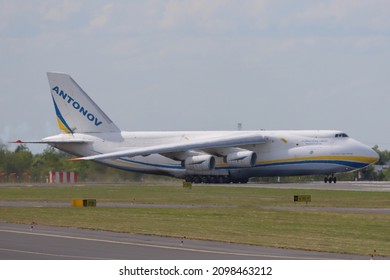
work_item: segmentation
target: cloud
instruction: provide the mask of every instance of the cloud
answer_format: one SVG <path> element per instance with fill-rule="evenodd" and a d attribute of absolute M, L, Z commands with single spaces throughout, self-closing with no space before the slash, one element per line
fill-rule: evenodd
<path fill-rule="evenodd" d="M 77 1 L 71 0 L 63 0 L 63 2 L 62 3 L 55 6 L 50 7 L 48 11 L 46 13 L 44 17 L 44 19 L 54 21 L 64 21 L 66 20 L 73 15 L 79 12 L 81 8 L 81 4 Z"/>
<path fill-rule="evenodd" d="M 390 26 L 390 22 L 387 11 L 390 9 L 390 2 L 383 0 L 374 0 L 370 1 L 364 0 L 346 0 L 342 1 L 334 0 L 329 1 L 310 1 L 295 13 L 287 17 L 287 23 L 295 22 L 299 24 L 311 24 L 322 25 L 326 24 L 332 26 L 336 26 L 342 29 L 354 27 L 360 27 L 378 29 L 388 29 Z"/>
<path fill-rule="evenodd" d="M 346 130 L 353 128 L 350 119 L 335 118 L 328 110 L 353 117 L 360 112 L 377 115 L 376 121 L 386 126 L 386 102 L 388 95 L 389 52 L 390 2 L 383 0 L 319 0 L 315 1 L 229 0 L 198 0 L 90 1 L 86 2 L 73 0 L 0 1 L 0 58 L 2 63 L 0 83 L 1 87 L 0 119 L 8 121 L 0 125 L 0 137 L 4 140 L 21 138 L 34 139 L 58 132 L 45 76 L 47 70 L 69 72 L 113 118 L 120 121 L 118 125 L 133 129 L 224 129 L 235 125 L 239 120 L 247 128 L 253 127 L 284 128 L 337 126 Z M 286 110 L 275 120 L 254 117 L 258 111 L 262 116 L 273 115 L 278 107 Z M 364 130 L 364 135 L 375 135 L 375 126 L 362 130 L 363 122 L 356 127 L 357 134 Z M 118 109 L 126 104 L 130 111 L 125 119 Z M 361 98 L 365 93 L 376 94 L 376 100 L 371 97 Z M 155 110 L 147 110 L 152 96 Z M 165 108 L 173 108 L 172 104 L 183 109 L 170 111 Z M 116 95 L 117 102 L 112 102 L 110 92 Z M 379 107 L 368 106 L 368 98 Z M 349 98 L 340 101 L 340 93 Z M 200 105 L 204 113 L 198 116 Z M 29 96 L 35 99 L 25 99 L 20 96 Z M 31 131 L 23 125 L 27 121 Z M 306 113 L 309 106 L 313 115 Z M 31 101 L 40 105 L 31 107 Z M 289 118 L 294 112 L 296 119 Z M 137 116 L 144 119 L 137 122 Z M 213 118 L 216 114 L 224 117 Z"/>
<path fill-rule="evenodd" d="M 113 5 L 112 3 L 104 6 L 100 9 L 94 17 L 90 20 L 88 25 L 86 29 L 85 30 L 86 32 L 90 32 L 94 30 L 100 29 L 104 27 L 108 24 L 109 20 L 109 17 L 113 9 Z"/>
<path fill-rule="evenodd" d="M 0 30 L 5 28 L 8 24 L 9 20 L 13 18 L 17 12 L 17 5 L 12 1 L 4 1 L 0 2 Z"/>
<path fill-rule="evenodd" d="M 212 33 L 219 32 L 228 32 L 234 30 L 240 29 L 240 26 L 259 26 L 264 27 L 264 16 L 259 17 L 259 15 L 263 15 L 268 5 L 269 0 L 253 1 L 252 0 L 239 2 L 228 0 L 216 0 L 212 1 L 204 0 L 191 1 L 171 0 L 163 7 L 163 14 L 162 18 L 159 22 L 159 27 L 164 30 L 195 29 Z M 252 22 L 248 25 L 248 21 Z"/>

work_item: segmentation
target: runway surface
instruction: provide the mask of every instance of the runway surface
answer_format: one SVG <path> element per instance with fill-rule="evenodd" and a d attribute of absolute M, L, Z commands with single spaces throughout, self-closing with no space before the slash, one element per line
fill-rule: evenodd
<path fill-rule="evenodd" d="M 349 181 L 345 182 L 341 181 L 335 184 L 333 183 L 314 182 L 310 183 L 278 183 L 272 184 L 273 183 L 248 184 L 244 185 L 248 187 L 264 188 L 287 189 L 307 189 L 330 190 L 336 190 L 357 191 L 361 191 L 390 192 L 390 182 L 384 181 L 375 182 L 361 181 L 362 182 L 356 181 Z"/>
<path fill-rule="evenodd" d="M 363 256 L 336 254 L 296 250 L 292 250 L 216 242 L 181 239 L 152 236 L 68 228 L 44 226 L 34 226 L 14 224 L 0 223 L 0 260 L 68 260 L 87 260 L 113 259 L 118 260 L 122 259 L 151 260 L 156 259 L 177 260 L 250 259 L 283 260 L 313 260 L 370 259 L 370 256 Z"/>
<path fill-rule="evenodd" d="M 239 259 L 298 260 L 366 259 L 370 259 L 370 256 L 347 255 L 284 249 L 234 244 L 219 242 L 193 240 L 102 231 L 55 227 L 35 225 L 36 226 L 0 223 L 0 259 L 7 260 L 30 260 L 34 259 L 45 260 L 57 259 L 61 260 L 104 259 L 129 259 L 144 260 L 163 259 L 172 260 Z M 249 184 L 244 187 L 294 189 L 319 189 L 369 191 L 381 191 L 386 192 L 390 191 L 390 182 L 376 182 L 372 183 L 362 182 L 341 182 L 336 184 L 315 183 L 297 184 Z M 288 210 L 324 211 L 352 212 L 366 212 L 390 214 L 390 209 L 361 208 L 332 208 L 328 209 L 324 207 L 289 207 Z M 16 202 L 0 201 L 0 207 L 19 207 L 23 206 L 36 207 L 70 207 L 69 203 L 27 202 Z M 151 207 L 150 205 L 136 204 L 98 204 L 103 207 Z M 190 205 L 165 205 L 165 207 L 203 207 Z M 275 207 L 278 209 L 287 207 Z"/>

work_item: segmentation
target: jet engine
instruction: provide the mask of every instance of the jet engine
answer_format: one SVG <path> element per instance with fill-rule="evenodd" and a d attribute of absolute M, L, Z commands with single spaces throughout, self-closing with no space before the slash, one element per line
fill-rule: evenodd
<path fill-rule="evenodd" d="M 257 158 L 257 154 L 255 152 L 251 151 L 236 151 L 238 152 L 233 152 L 228 154 L 226 157 L 226 161 L 230 166 L 237 167 L 252 167 L 256 165 Z"/>
<path fill-rule="evenodd" d="M 215 168 L 215 164 L 216 162 L 214 157 L 210 155 L 196 155 L 198 156 L 193 156 L 187 157 L 184 161 L 184 166 L 187 170 L 191 170 L 206 171 L 212 170 Z"/>

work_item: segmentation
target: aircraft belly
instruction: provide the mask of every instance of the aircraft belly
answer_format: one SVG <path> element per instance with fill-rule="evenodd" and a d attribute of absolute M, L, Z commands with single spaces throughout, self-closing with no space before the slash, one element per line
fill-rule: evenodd
<path fill-rule="evenodd" d="M 158 154 L 153 154 L 145 156 L 123 157 L 98 160 L 97 161 L 113 167 L 131 171 L 152 174 L 174 176 L 172 177 L 183 178 L 196 175 L 201 176 L 230 176 L 233 178 L 242 178 L 276 176 L 286 176 L 330 174 L 344 172 L 359 169 L 368 164 L 360 161 L 352 155 L 330 155 L 324 148 L 304 147 L 286 149 L 282 150 L 279 144 L 273 147 L 267 143 L 254 149 L 258 156 L 258 161 L 254 167 L 247 168 L 230 166 L 224 161 L 222 157 L 216 157 L 217 160 L 215 169 L 207 171 L 195 170 L 186 170 L 182 165 L 181 161 L 177 161 Z M 56 147 L 74 154 L 83 154 L 87 145 L 57 144 Z M 89 151 L 102 151 L 102 142 L 95 142 L 94 145 L 89 146 Z"/>
<path fill-rule="evenodd" d="M 309 175 L 313 175 L 330 174 L 349 171 L 352 169 L 347 167 L 346 166 L 334 163 L 300 163 L 296 164 L 273 166 L 262 166 L 256 167 L 256 169 L 250 172 L 252 177 L 259 176 L 286 176 Z"/>
<path fill-rule="evenodd" d="M 104 160 L 104 163 L 119 168 L 132 171 L 154 174 L 164 174 L 182 178 L 187 175 L 211 175 L 215 176 L 222 175 L 230 175 L 234 177 L 250 177 L 273 176 L 315 175 L 320 174 L 329 174 L 349 171 L 355 169 L 345 163 L 331 162 L 307 162 L 303 161 L 289 162 L 290 161 L 283 162 L 263 163 L 259 162 L 254 168 L 237 168 L 226 166 L 217 166 L 214 170 L 206 171 L 191 171 L 187 170 L 182 166 L 180 161 L 175 161 L 159 155 L 149 155 L 151 156 L 144 157 L 140 156 L 131 158 L 124 158 Z"/>

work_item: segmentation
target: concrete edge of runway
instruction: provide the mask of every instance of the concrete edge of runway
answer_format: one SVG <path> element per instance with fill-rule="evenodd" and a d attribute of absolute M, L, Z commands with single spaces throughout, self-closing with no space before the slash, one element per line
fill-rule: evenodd
<path fill-rule="evenodd" d="M 209 260 L 216 259 L 253 259 L 276 260 L 347 260 L 390 259 L 374 255 L 366 256 L 330 253 L 268 247 L 218 242 L 175 238 L 147 235 L 122 233 L 94 230 L 47 226 L 4 223 L 0 221 L 0 259 L 15 260 L 19 259 L 30 260 L 28 259 L 48 260 L 52 259 L 63 260 L 71 259 L 76 260 L 87 259 L 91 260 L 130 259 L 138 260 L 179 259 Z"/>

